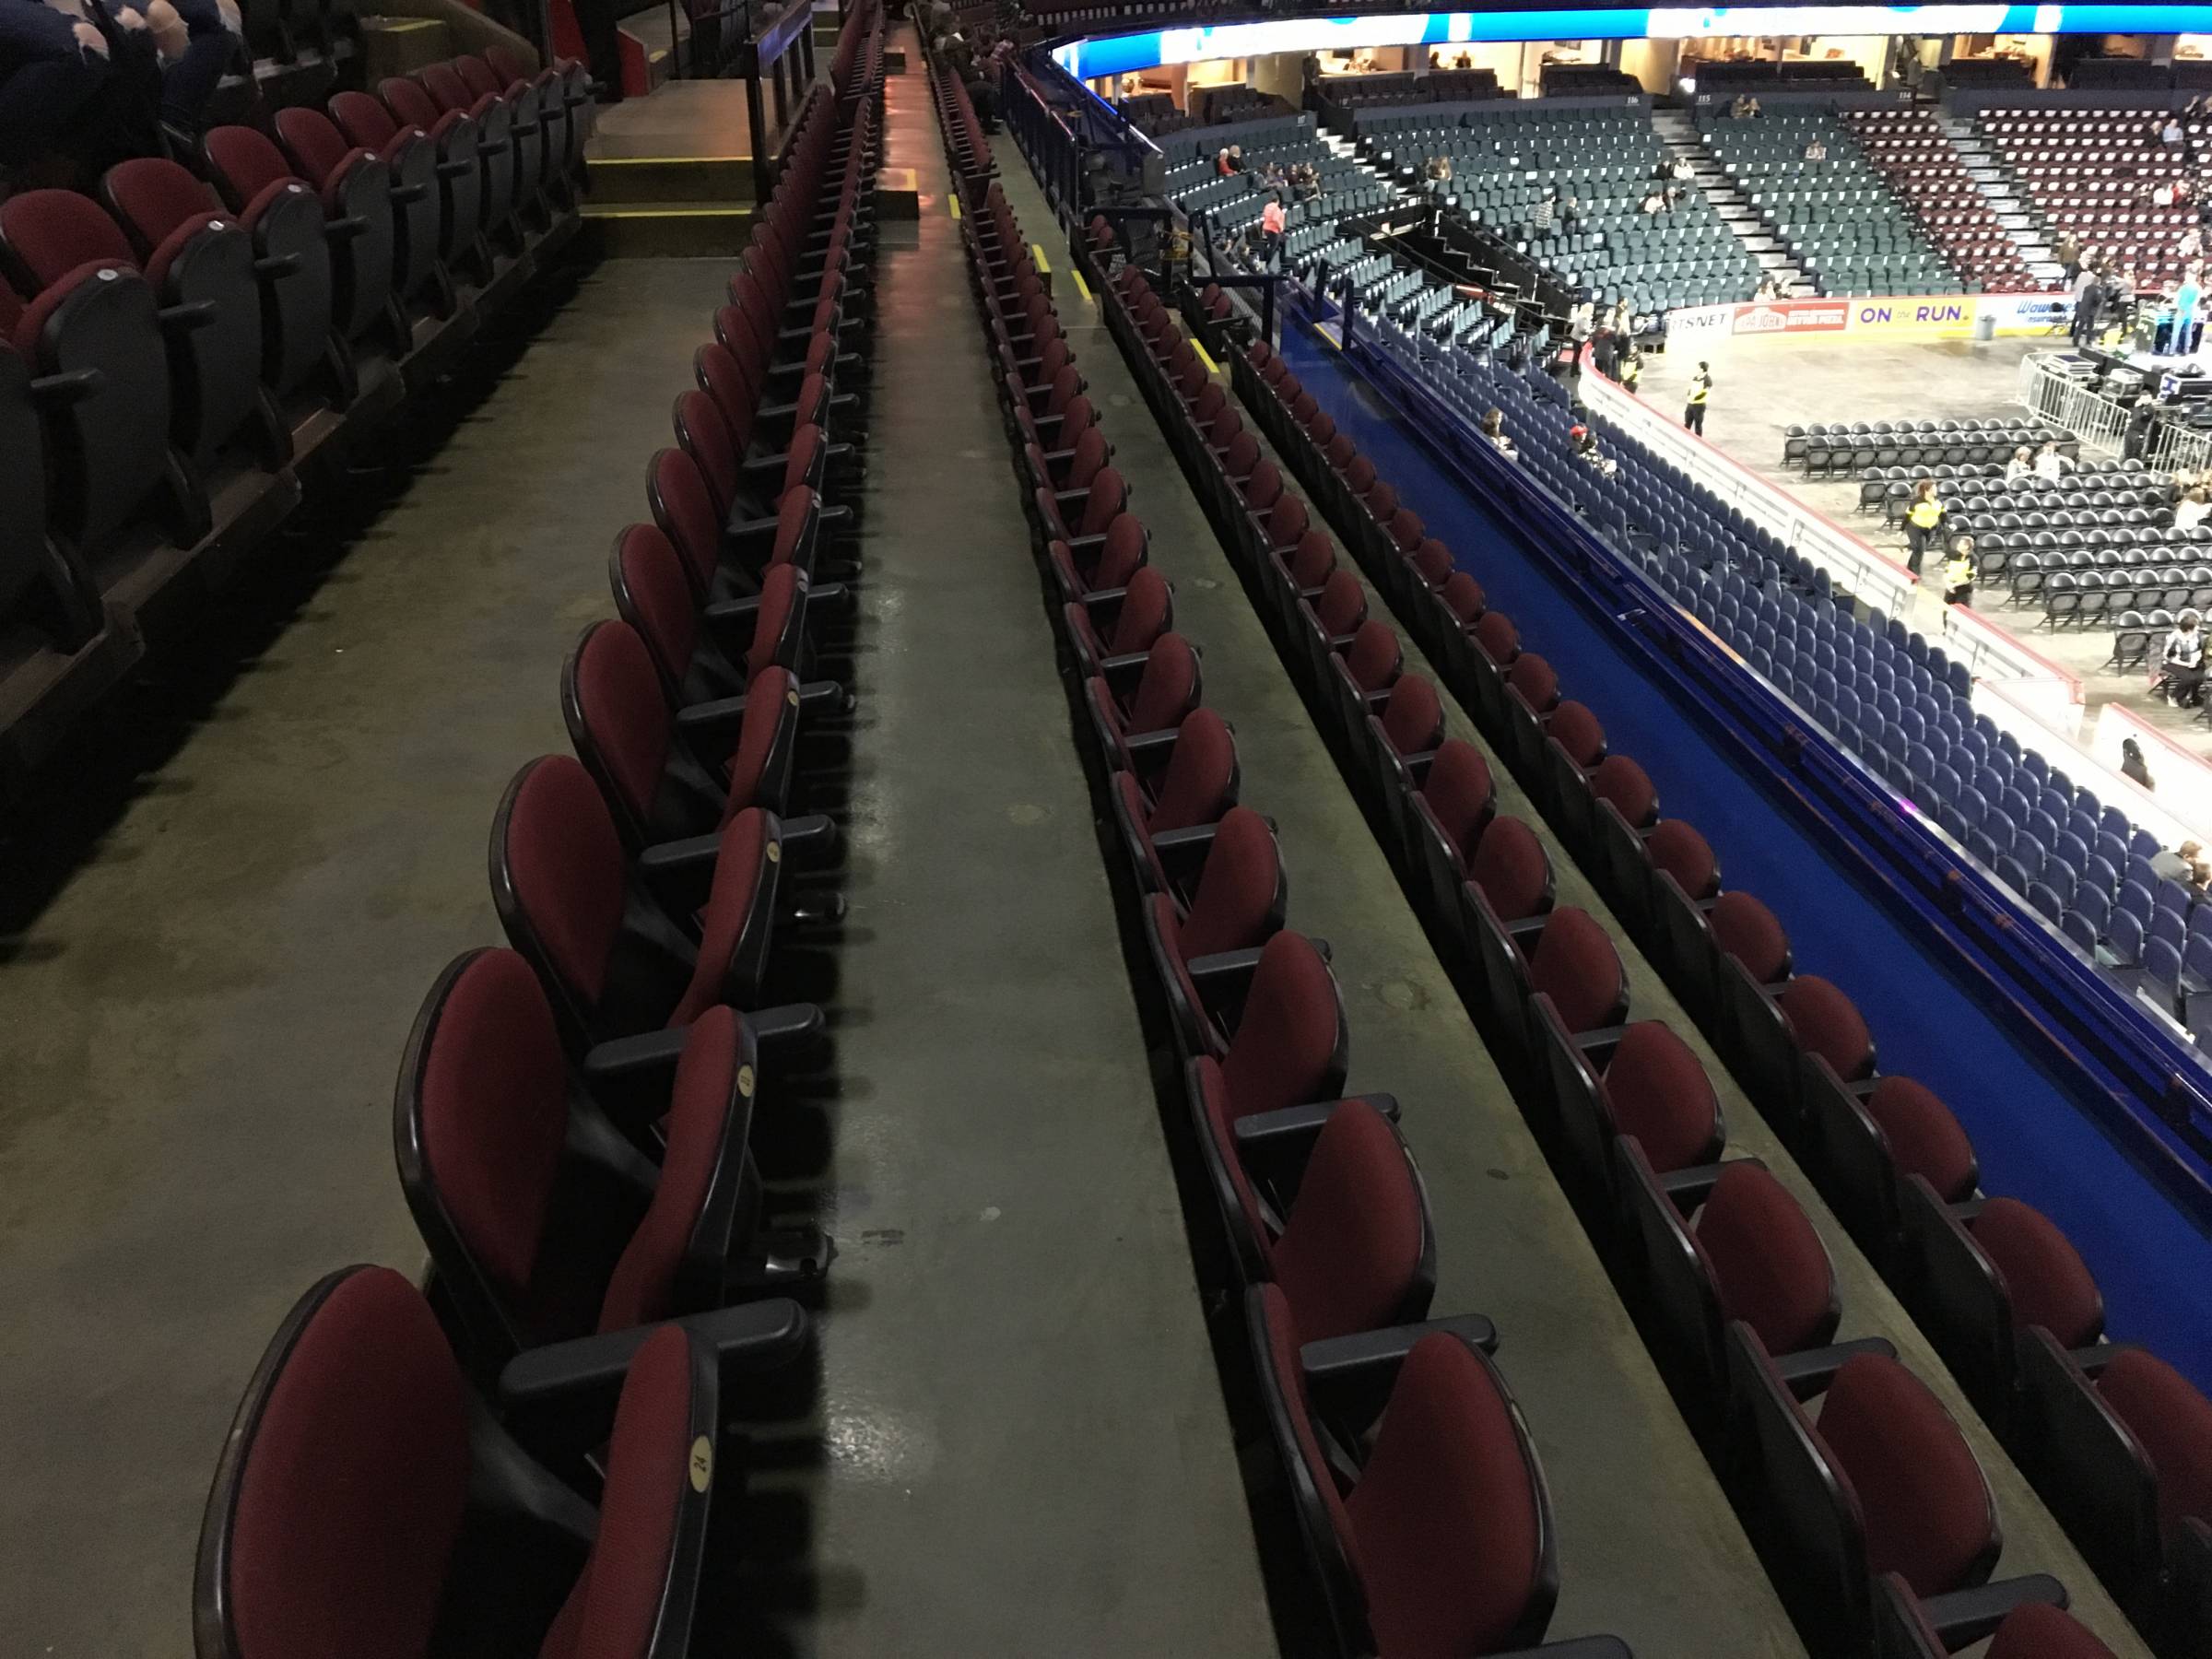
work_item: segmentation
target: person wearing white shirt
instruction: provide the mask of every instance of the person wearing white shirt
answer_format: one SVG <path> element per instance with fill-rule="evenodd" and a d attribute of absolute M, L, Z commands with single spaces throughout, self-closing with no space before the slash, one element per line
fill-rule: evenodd
<path fill-rule="evenodd" d="M 2207 517 L 2212 517 L 2212 494 L 2201 487 L 2190 490 L 2177 504 L 2174 512 L 2174 528 L 2178 530 L 2191 529 L 2205 522 Z"/>
<path fill-rule="evenodd" d="M 2054 481 L 2062 477 L 2069 464 L 2065 456 L 2059 452 L 2055 442 L 2045 442 L 2036 458 L 2033 469 L 2040 477 Z"/>
<path fill-rule="evenodd" d="M 2004 477 L 2008 483 L 2035 472 L 2035 466 L 2030 449 L 2024 445 L 2016 449 L 2006 465 Z"/>

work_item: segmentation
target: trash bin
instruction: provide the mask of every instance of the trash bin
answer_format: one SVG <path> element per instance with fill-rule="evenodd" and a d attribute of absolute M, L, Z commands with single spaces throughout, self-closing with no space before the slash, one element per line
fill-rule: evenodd
<path fill-rule="evenodd" d="M 1983 311 L 1976 315 L 1973 329 L 1973 338 L 1977 341 L 1989 341 L 1994 339 L 1997 318 L 1994 312 Z"/>

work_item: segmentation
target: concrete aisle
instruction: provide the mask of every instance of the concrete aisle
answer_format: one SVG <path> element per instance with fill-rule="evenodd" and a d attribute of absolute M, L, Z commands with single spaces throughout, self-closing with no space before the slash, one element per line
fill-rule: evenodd
<path fill-rule="evenodd" d="M 1498 1360 L 1536 1437 L 1557 1512 L 1562 1583 L 1552 1637 L 1616 1633 L 1646 1659 L 1773 1659 L 1804 1652 L 1747 1542 L 1317 731 L 1098 312 L 1068 291 L 1058 309 L 1124 473 L 1139 482 L 1131 503 L 1151 530 L 1150 561 L 1174 582 L 1177 627 L 1204 648 L 1206 701 L 1234 724 L 1247 804 L 1276 818 L 1288 875 L 1290 924 L 1330 941 L 1352 1032 L 1348 1092 L 1394 1091 L 1427 1187 L 1438 1239 L 1437 1313 L 1488 1313 L 1502 1333 Z M 1011 206 L 1033 237 L 1053 220 L 1017 149 L 1002 138 L 999 159 Z M 1501 806 L 1511 810 L 1510 783 L 1500 768 Z"/>
<path fill-rule="evenodd" d="M 840 1243 L 824 1324 L 825 1442 L 752 1481 L 797 1573 L 761 1572 L 769 1650 L 826 1656 L 1259 1654 L 1275 1652 L 1251 1534 L 1079 759 L 976 319 L 925 77 L 910 37 L 907 72 L 888 85 L 888 160 L 920 173 L 921 225 L 887 229 L 880 262 L 853 787 L 847 812 L 849 914 L 829 1009 L 837 1049 L 828 1226 Z"/>
<path fill-rule="evenodd" d="M 603 564 L 615 530 L 644 511 L 643 476 L 727 274 L 720 261 L 610 263 L 588 279 L 317 583 L 296 571 L 339 552 L 307 531 L 279 544 L 169 678 L 95 731 L 48 809 L 94 814 L 117 747 L 154 750 L 145 774 L 115 785 L 126 801 L 28 922 L 11 916 L 0 956 L 0 1535 L 9 1540 L 0 1587 L 0 1650 L 65 1659 L 166 1658 L 190 1650 L 190 1568 L 208 1480 L 244 1382 L 287 1307 L 327 1269 L 369 1259 L 417 1273 L 424 1259 L 393 1169 L 390 1104 L 402 1043 L 423 994 L 453 953 L 500 938 L 486 884 L 486 834 L 504 782 L 532 754 L 568 747 L 556 697 L 561 657 L 585 621 L 611 613 Z M 6 904 L 38 905 L 49 851 L 34 836 L 8 849 Z"/>

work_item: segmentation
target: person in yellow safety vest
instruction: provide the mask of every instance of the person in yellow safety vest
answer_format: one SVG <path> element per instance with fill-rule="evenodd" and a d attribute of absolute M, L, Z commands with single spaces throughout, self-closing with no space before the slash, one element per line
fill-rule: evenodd
<path fill-rule="evenodd" d="M 1937 497 L 1935 481 L 1924 479 L 1917 487 L 1906 514 L 1906 533 L 1909 547 L 1908 568 L 1915 576 L 1920 575 L 1924 554 L 1945 515 L 1946 508 Z"/>
<path fill-rule="evenodd" d="M 1618 382 L 1624 390 L 1632 394 L 1636 393 L 1641 377 L 1642 360 L 1640 349 L 1631 343 L 1619 362 Z"/>
<path fill-rule="evenodd" d="M 1708 362 L 1700 360 L 1688 386 L 1684 423 L 1688 430 L 1702 436 L 1707 405 L 1712 382 Z"/>
<path fill-rule="evenodd" d="M 1973 538 L 1970 535 L 1962 535 L 1954 538 L 1944 570 L 1944 602 L 1947 605 L 1958 605 L 1971 608 L 1973 586 L 1977 574 L 1973 555 Z"/>

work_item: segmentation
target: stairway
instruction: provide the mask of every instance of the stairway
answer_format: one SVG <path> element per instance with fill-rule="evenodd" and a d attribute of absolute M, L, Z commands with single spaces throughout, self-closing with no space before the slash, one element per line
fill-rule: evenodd
<path fill-rule="evenodd" d="M 1693 166 L 1693 182 L 1714 205 L 1720 218 L 1757 260 L 1763 273 L 1776 276 L 1788 297 L 1810 297 L 1817 293 L 1816 286 L 1806 277 L 1759 212 L 1747 201 L 1704 143 L 1689 115 L 1677 110 L 1654 109 L 1652 124 L 1670 159 L 1687 156 Z"/>
<path fill-rule="evenodd" d="M 2049 233 L 2038 216 L 2024 199 L 1971 122 L 1939 114 L 1939 126 L 1957 152 L 1971 178 L 1997 217 L 1999 224 L 2018 249 L 2031 274 L 2043 281 L 2056 281 L 2062 269 L 2052 258 Z"/>

